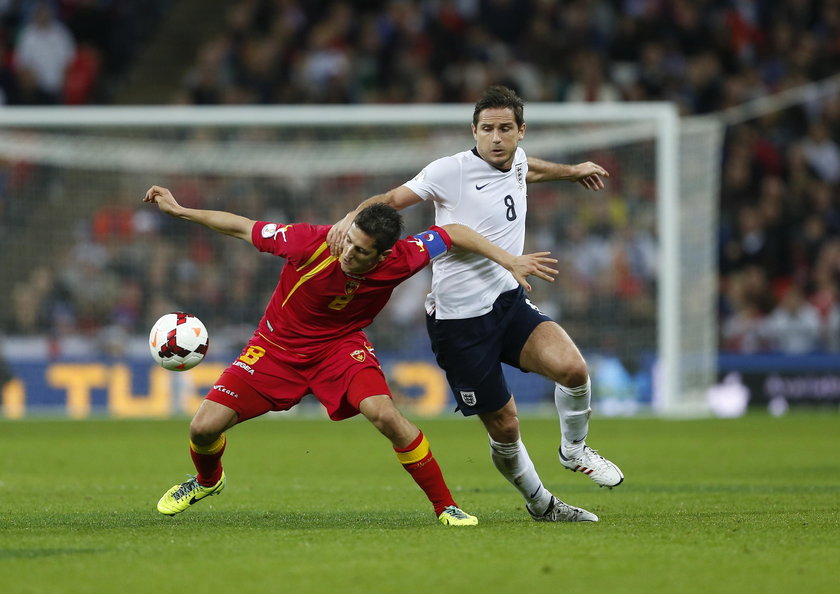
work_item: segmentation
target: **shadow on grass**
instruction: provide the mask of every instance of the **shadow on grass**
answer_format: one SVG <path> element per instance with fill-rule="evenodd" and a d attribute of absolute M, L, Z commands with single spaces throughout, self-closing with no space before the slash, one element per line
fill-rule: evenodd
<path fill-rule="evenodd" d="M 79 548 L 13 548 L 0 548 L 0 561 L 8 560 L 27 559 L 85 554 L 96 554 L 106 552 L 107 549 Z"/>
<path fill-rule="evenodd" d="M 840 485 L 796 485 L 740 484 L 700 484 L 696 483 L 684 484 L 660 484 L 651 483 L 640 485 L 627 485 L 622 491 L 646 493 L 697 493 L 768 494 L 788 495 L 793 494 L 825 494 L 840 493 Z"/>
<path fill-rule="evenodd" d="M 438 528 L 438 522 L 431 512 L 355 511 L 258 511 L 246 510 L 228 511 L 214 510 L 207 512 L 198 510 L 173 517 L 168 517 L 144 510 L 136 512 L 88 513 L 54 513 L 46 515 L 20 515 L 10 520 L 0 521 L 0 529 L 7 531 L 21 530 L 30 533 L 34 530 L 48 529 L 52 531 L 63 529 L 77 531 L 168 529 L 224 528 L 228 530 L 332 530 L 395 530 L 416 529 L 425 527 Z"/>
<path fill-rule="evenodd" d="M 211 526 L 215 527 L 269 530 L 331 530 L 342 529 L 355 530 L 371 528 L 381 530 L 416 529 L 425 526 L 436 527 L 437 521 L 431 513 L 379 511 L 264 511 L 239 510 L 237 511 L 217 511 L 157 519 L 156 525 Z"/>

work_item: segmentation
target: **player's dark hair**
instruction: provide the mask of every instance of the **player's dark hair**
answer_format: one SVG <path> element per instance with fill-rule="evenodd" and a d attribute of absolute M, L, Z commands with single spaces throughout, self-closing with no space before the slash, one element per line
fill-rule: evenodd
<path fill-rule="evenodd" d="M 374 239 L 374 247 L 380 254 L 392 247 L 401 236 L 403 229 L 403 219 L 396 209 L 384 204 L 378 203 L 365 208 L 355 217 L 354 222 L 357 228 Z"/>
<path fill-rule="evenodd" d="M 524 122 L 524 101 L 511 89 L 501 85 L 495 85 L 486 89 L 476 104 L 473 117 L 473 124 L 478 125 L 480 114 L 483 110 L 493 108 L 508 108 L 512 110 L 514 115 L 517 126 L 521 127 Z"/>

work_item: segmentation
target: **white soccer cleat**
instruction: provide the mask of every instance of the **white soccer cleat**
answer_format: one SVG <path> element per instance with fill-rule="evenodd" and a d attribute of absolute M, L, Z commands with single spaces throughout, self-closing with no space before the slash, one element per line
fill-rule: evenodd
<path fill-rule="evenodd" d="M 563 455 L 562 446 L 559 450 L 560 463 L 569 470 L 585 474 L 601 487 L 614 488 L 623 482 L 624 476 L 616 464 L 606 459 L 595 450 L 585 445 L 579 455 L 567 457 Z"/>
<path fill-rule="evenodd" d="M 541 514 L 535 514 L 526 504 L 526 509 L 534 520 L 540 522 L 598 522 L 599 518 L 594 514 L 581 508 L 569 505 L 563 502 L 552 495 L 549 505 L 545 512 Z"/>

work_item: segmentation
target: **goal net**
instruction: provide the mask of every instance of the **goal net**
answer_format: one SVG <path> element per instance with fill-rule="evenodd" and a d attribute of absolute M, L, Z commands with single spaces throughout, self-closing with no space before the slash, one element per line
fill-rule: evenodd
<path fill-rule="evenodd" d="M 10 108 L 0 112 L 0 268 L 5 289 L 0 295 L 3 355 L 24 377 L 5 407 L 63 406 L 74 388 L 78 415 L 102 405 L 113 411 L 113 365 L 126 365 L 139 377 L 150 363 L 145 339 L 153 321 L 167 311 L 182 310 L 199 316 L 210 330 L 213 373 L 236 355 L 253 330 L 274 287 L 281 261 L 256 253 L 245 244 L 163 216 L 140 200 L 151 184 L 168 186 L 183 205 L 230 211 L 259 220 L 331 224 L 365 198 L 404 183 L 435 158 L 470 148 L 471 105 L 420 106 L 379 106 L 92 108 Z M 593 160 L 611 171 L 606 190 L 595 193 L 565 182 L 530 185 L 526 251 L 552 251 L 562 271 L 554 285 L 534 280 L 531 300 L 565 327 L 590 362 L 596 404 L 604 413 L 623 414 L 649 409 L 672 415 L 699 414 L 705 411 L 705 390 L 716 380 L 715 249 L 720 127 L 701 120 L 681 121 L 669 104 L 531 104 L 526 107 L 527 133 L 522 145 L 530 156 L 570 163 Z M 450 409 L 448 387 L 433 362 L 424 328 L 423 298 L 430 281 L 426 270 L 400 287 L 369 333 L 397 395 L 415 412 L 432 414 Z M 509 370 L 508 379 L 520 405 L 539 407 L 551 403 L 552 386 L 541 378 Z M 65 362 L 105 366 L 86 390 L 52 379 L 55 365 Z M 433 208 L 422 203 L 404 211 L 407 232 L 418 232 L 433 222 Z M 156 379 L 131 379 L 130 394 L 147 394 Z M 158 413 L 185 411 L 178 403 L 153 408 Z"/>

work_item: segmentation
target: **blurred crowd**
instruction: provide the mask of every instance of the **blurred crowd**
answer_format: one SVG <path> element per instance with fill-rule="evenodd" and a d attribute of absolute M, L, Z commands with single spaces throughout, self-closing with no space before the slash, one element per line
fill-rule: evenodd
<path fill-rule="evenodd" d="M 64 104 L 75 105 L 107 102 L 113 91 L 113 86 L 125 72 L 151 30 L 151 26 L 161 17 L 171 0 L 146 0 L 139 2 L 132 0 L 0 0 L 0 105 L 45 105 Z"/>
<path fill-rule="evenodd" d="M 240 0 L 229 4 L 225 31 L 205 41 L 171 102 L 197 104 L 400 103 L 473 102 L 487 85 L 501 83 L 516 88 L 526 101 L 674 101 L 684 115 L 709 114 L 840 72 L 840 0 L 578 0 L 392 0 L 356 2 L 285 0 Z M 719 299 L 721 349 L 730 353 L 840 351 L 840 90 L 828 99 L 812 101 L 728 128 L 722 157 Z M 3 330 L 10 333 L 91 332 L 105 324 L 131 333 L 145 330 L 164 305 L 152 301 L 168 294 L 175 304 L 213 322 L 253 327 L 276 279 L 275 264 L 243 252 L 243 247 L 163 218 L 117 198 L 79 226 L 78 241 L 55 268 L 41 268 L 16 287 L 15 314 L 7 317 Z M 562 280 L 539 295 L 541 305 L 557 316 L 582 345 L 621 351 L 620 344 L 655 344 L 656 221 L 649 179 L 609 154 L 582 155 L 621 173 L 609 180 L 607 191 L 582 200 L 558 184 L 530 186 L 530 249 L 550 249 L 562 259 Z M 359 177 L 325 180 L 304 194 L 266 181 L 172 180 L 176 195 L 191 203 L 284 221 L 335 222 L 354 202 L 407 180 Z M 22 93 L 21 66 L 8 30 L 24 31 L 23 2 L 0 0 L 6 56 L 0 76 L 0 90 L 20 103 L 42 95 Z M 73 10 L 117 14 L 131 2 L 64 0 L 51 17 L 79 45 L 85 21 Z M 415 298 L 403 304 L 398 291 L 390 310 L 390 323 L 416 329 L 423 309 Z M 0 162 L 0 198 L 9 179 L 11 169 Z M 421 215 L 410 215 L 409 230 L 430 222 Z M 67 101 L 54 90 L 45 102 Z M 405 340 L 411 331 L 380 340 Z M 10 28 L 8 14 L 19 16 Z"/>
<path fill-rule="evenodd" d="M 516 88 L 529 101 L 616 101 L 665 100 L 677 102 L 686 114 L 707 113 L 775 91 L 836 73 L 840 49 L 840 4 L 835 0 L 582 0 L 563 2 L 552 0 L 404 0 L 361 1 L 239 0 L 228 12 L 227 29 L 204 44 L 177 100 L 197 104 L 240 103 L 356 103 L 473 102 L 487 85 L 500 82 Z"/>

